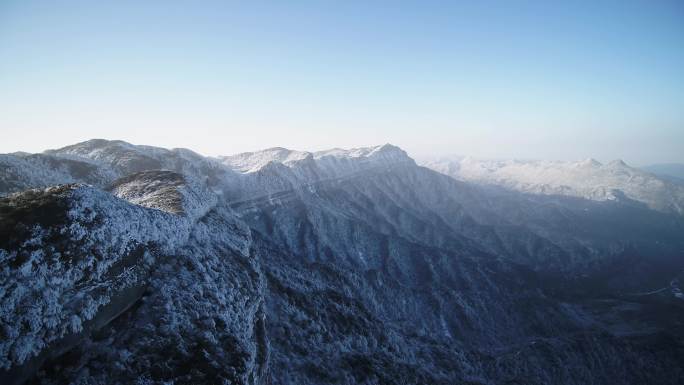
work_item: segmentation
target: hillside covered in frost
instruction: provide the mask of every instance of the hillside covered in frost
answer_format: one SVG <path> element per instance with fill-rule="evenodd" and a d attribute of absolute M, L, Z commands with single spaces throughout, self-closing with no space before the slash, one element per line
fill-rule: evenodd
<path fill-rule="evenodd" d="M 587 159 L 575 162 L 549 161 L 525 161 L 517 160 L 495 161 L 478 160 L 468 157 L 463 158 L 446 158 L 425 162 L 426 167 L 464 181 L 501 186 L 523 192 L 552 195 L 563 195 L 603 201 L 608 200 L 629 199 L 642 203 L 655 210 L 680 214 L 684 214 L 684 186 L 668 178 L 629 166 L 621 160 L 616 160 L 603 164 L 593 159 Z"/>
<path fill-rule="evenodd" d="M 307 152 L 277 148 L 210 159 L 188 150 L 138 146 L 120 141 L 93 140 L 38 154 L 0 154 L 0 365 L 0 384 L 198 384 L 679 384 L 684 375 L 684 218 L 679 210 L 680 192 L 650 174 L 636 172 L 624 165 L 566 164 L 487 166 L 487 175 L 509 175 L 508 167 L 523 168 L 530 180 L 484 183 L 433 165 L 439 172 L 417 165 L 402 149 L 389 145 L 356 149 Z"/>

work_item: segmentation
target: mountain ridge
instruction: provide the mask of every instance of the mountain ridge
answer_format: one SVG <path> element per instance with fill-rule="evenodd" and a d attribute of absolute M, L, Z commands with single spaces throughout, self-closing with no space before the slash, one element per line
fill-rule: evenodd
<path fill-rule="evenodd" d="M 6 283 L 0 313 L 9 337 L 1 345 L 3 383 L 80 384 L 133 383 L 333 384 L 407 384 L 599 383 L 638 384 L 646 382 L 673 384 L 684 374 L 684 329 L 678 321 L 684 313 L 679 282 L 684 268 L 684 217 L 655 210 L 627 197 L 606 200 L 515 191 L 501 186 L 464 182 L 416 164 L 402 149 L 389 145 L 308 153 L 276 148 L 233 158 L 232 167 L 194 153 L 105 141 L 92 141 L 25 160 L 33 155 L 7 156 L 9 167 L 0 169 L 6 197 L 0 199 L 0 223 L 5 234 L 17 234 L 10 243 L 0 242 L 0 268 Z M 66 345 L 48 336 L 79 322 L 82 328 Z M 37 284 L 59 276 L 84 278 L 64 281 L 54 288 Z M 95 180 L 91 186 L 80 184 L 41 187 L 61 180 L 65 182 Z M 57 259 L 68 253 L 73 257 L 58 267 L 40 261 Z M 117 285 L 134 276 L 135 286 Z M 25 185 L 39 189 L 11 193 Z M 42 311 L 28 312 L 30 302 Z M 96 287 L 110 294 L 98 297 Z M 83 297 L 93 306 L 78 305 Z M 590 161 L 584 167 L 601 167 Z"/>
<path fill-rule="evenodd" d="M 629 166 L 624 161 L 617 159 L 605 164 L 589 159 L 574 162 L 556 161 L 530 161 L 512 160 L 498 161 L 478 160 L 466 157 L 459 159 L 444 159 L 425 162 L 425 166 L 458 179 L 481 184 L 496 185 L 519 191 L 540 194 L 555 194 L 580 197 L 595 200 L 611 200 L 620 199 L 623 194 L 628 198 L 645 204 L 652 208 L 663 211 L 684 214 L 684 188 L 658 176 Z"/>

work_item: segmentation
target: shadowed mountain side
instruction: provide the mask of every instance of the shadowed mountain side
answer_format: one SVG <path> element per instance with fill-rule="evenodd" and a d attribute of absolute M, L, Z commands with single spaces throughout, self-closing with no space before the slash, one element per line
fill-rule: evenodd
<path fill-rule="evenodd" d="M 94 186 L 73 185 L 27 191 L 0 200 L 1 231 L 0 263 L 5 275 L 2 298 L 3 343 L 0 350 L 6 382 L 98 384 L 112 383 L 365 384 L 550 384 L 676 384 L 683 375 L 683 328 L 684 218 L 652 209 L 645 203 L 615 190 L 608 200 L 514 191 L 504 187 L 463 182 L 415 164 L 402 150 L 390 145 L 309 153 L 278 148 L 215 159 L 205 158 L 185 150 L 168 150 L 116 141 L 94 140 L 50 152 L 59 165 L 35 176 L 38 165 L 0 169 L 5 177 L 11 174 L 16 187 L 86 178 L 63 164 L 79 162 L 106 176 Z M 7 159 L 25 159 L 31 155 L 19 154 Z"/>

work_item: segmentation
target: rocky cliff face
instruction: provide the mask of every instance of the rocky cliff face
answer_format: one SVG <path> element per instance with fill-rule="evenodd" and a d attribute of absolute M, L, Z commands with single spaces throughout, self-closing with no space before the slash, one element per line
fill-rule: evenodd
<path fill-rule="evenodd" d="M 118 142 L 90 141 L 40 155 L 88 165 L 105 177 L 89 182 L 91 173 L 65 175 L 63 166 L 45 171 L 40 178 L 7 167 L 0 177 L 16 181 L 2 193 L 57 181 L 91 183 L 96 186 L 66 185 L 11 194 L 0 201 L 0 266 L 2 271 L 0 364 L 4 383 L 47 383 L 419 384 L 552 384 L 677 384 L 684 374 L 684 304 L 680 285 L 684 264 L 684 221 L 681 216 L 652 210 L 629 199 L 603 201 L 525 193 L 465 183 L 416 165 L 402 150 L 390 145 L 313 153 L 274 149 L 209 160 L 186 150 L 167 150 Z"/>

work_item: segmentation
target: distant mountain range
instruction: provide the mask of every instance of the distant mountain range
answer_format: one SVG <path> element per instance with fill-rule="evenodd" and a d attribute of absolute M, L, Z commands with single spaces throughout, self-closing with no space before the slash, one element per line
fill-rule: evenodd
<path fill-rule="evenodd" d="M 578 162 L 442 160 L 420 166 L 400 148 L 391 145 L 312 152 L 278 148 L 213 158 L 186 150 L 134 145 L 121 141 L 93 140 L 38 154 L 19 153 L 0 155 L 0 286 L 0 384 L 218 383 L 252 384 L 678 384 L 684 376 L 684 190 L 674 182 L 617 161 L 604 165 L 592 160 Z"/>
<path fill-rule="evenodd" d="M 684 214 L 684 186 L 654 173 L 631 167 L 619 159 L 606 164 L 590 159 L 574 162 L 550 161 L 486 161 L 465 157 L 463 158 L 443 159 L 427 162 L 425 166 L 460 180 L 482 184 L 497 185 L 518 191 L 538 194 L 571 196 L 600 201 L 623 199 L 629 199 L 645 204 L 652 209 L 680 214 Z M 658 169 L 664 169 L 658 166 L 652 166 Z M 669 166 L 668 170 L 677 168 Z"/>
<path fill-rule="evenodd" d="M 670 163 L 665 164 L 655 164 L 647 166 L 642 167 L 643 170 L 647 171 L 669 180 L 679 184 L 684 184 L 684 164 Z"/>

